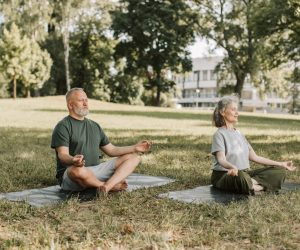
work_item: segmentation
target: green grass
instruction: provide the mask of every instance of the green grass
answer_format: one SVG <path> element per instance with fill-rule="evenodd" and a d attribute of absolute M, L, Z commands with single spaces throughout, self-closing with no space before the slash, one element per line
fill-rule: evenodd
<path fill-rule="evenodd" d="M 127 145 L 146 138 L 154 141 L 152 152 L 143 156 L 143 160 L 136 171 L 144 174 L 167 176 L 178 180 L 166 186 L 113 195 L 93 201 L 81 203 L 74 199 L 62 204 L 41 208 L 35 208 L 25 203 L 0 200 L 0 249 L 98 249 L 179 249 L 298 249 L 300 245 L 300 191 L 277 195 L 267 195 L 252 197 L 248 200 L 227 205 L 217 204 L 206 204 L 200 205 L 186 204 L 156 197 L 159 193 L 209 184 L 211 163 L 209 155 L 211 136 L 214 130 L 211 126 L 210 113 L 190 112 L 185 113 L 181 111 L 144 108 L 138 111 L 136 107 L 125 107 L 120 109 L 112 104 L 103 109 L 96 104 L 92 112 L 94 118 L 102 124 L 110 139 L 115 145 Z M 15 124 L 0 124 L 0 163 L 1 167 L 0 180 L 0 192 L 8 192 L 31 188 L 55 185 L 55 163 L 54 152 L 50 147 L 51 129 L 64 115 L 58 106 L 46 108 L 40 103 L 44 100 L 35 99 L 31 106 L 25 110 L 22 101 L 13 110 L 19 110 L 19 120 L 15 118 Z M 300 121 L 298 117 L 254 116 L 242 113 L 238 127 L 245 134 L 257 153 L 278 160 L 292 159 L 296 165 L 300 166 Z M 299 170 L 288 174 L 288 181 L 300 182 Z M 30 112 L 32 124 L 23 120 Z M 12 106 L 2 102 L 1 107 L 8 109 Z M 42 119 L 46 121 L 45 126 L 36 124 L 43 124 Z M 64 100 L 59 104 L 64 108 Z"/>

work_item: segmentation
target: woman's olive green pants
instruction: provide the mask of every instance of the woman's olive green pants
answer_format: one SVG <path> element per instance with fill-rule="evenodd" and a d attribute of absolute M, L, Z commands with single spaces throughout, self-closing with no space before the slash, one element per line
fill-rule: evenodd
<path fill-rule="evenodd" d="M 238 170 L 238 176 L 230 176 L 224 171 L 219 171 L 213 170 L 211 178 L 211 182 L 213 186 L 219 189 L 236 193 L 245 194 L 253 194 L 253 186 L 251 178 L 255 179 L 260 185 L 264 187 L 264 191 L 269 192 L 278 192 L 281 188 L 281 186 L 284 181 L 286 176 L 286 172 L 284 168 L 271 166 L 253 170 Z"/>

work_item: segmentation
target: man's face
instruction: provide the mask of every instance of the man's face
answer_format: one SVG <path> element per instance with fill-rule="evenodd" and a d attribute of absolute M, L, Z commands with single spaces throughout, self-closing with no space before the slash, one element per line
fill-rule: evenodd
<path fill-rule="evenodd" d="M 68 105 L 70 110 L 80 117 L 84 117 L 84 116 L 88 115 L 89 111 L 88 104 L 88 99 L 86 93 L 82 91 L 75 91 L 71 96 L 70 100 Z"/>

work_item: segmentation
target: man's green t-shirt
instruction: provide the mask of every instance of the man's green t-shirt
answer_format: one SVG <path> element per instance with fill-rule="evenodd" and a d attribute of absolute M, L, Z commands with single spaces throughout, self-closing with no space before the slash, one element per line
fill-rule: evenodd
<path fill-rule="evenodd" d="M 84 155 L 85 165 L 88 166 L 94 166 L 99 164 L 101 156 L 100 147 L 104 146 L 109 144 L 109 140 L 100 126 L 95 122 L 89 119 L 79 120 L 75 119 L 70 116 L 67 116 L 58 123 L 54 129 L 52 136 L 51 148 L 56 148 L 62 146 L 69 147 L 69 153 L 72 157 L 78 154 Z M 64 172 L 68 166 L 65 165 L 60 161 L 56 151 L 57 167 L 57 173 L 56 177 L 59 179 L 62 177 Z"/>

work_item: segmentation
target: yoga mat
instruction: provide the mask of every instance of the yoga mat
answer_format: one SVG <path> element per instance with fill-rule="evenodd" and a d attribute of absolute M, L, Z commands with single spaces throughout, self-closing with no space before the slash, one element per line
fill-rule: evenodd
<path fill-rule="evenodd" d="M 66 200 L 72 197 L 77 197 L 81 201 L 85 201 L 94 199 L 97 195 L 96 189 L 88 189 L 81 192 L 75 192 L 65 191 L 61 190 L 60 186 L 56 185 L 43 188 L 25 190 L 16 192 L 4 193 L 0 193 L 0 199 L 6 199 L 12 201 L 24 201 L 35 207 L 40 207 L 61 202 Z M 172 179 L 165 177 L 150 176 L 141 174 L 134 173 L 127 177 L 128 185 L 128 191 L 133 191 L 141 188 L 145 188 L 165 185 L 174 181 Z"/>
<path fill-rule="evenodd" d="M 192 203 L 199 204 L 212 202 L 221 203 L 229 203 L 234 201 L 238 201 L 248 199 L 249 196 L 240 194 L 236 194 L 223 191 L 213 187 L 211 184 L 206 186 L 201 186 L 191 189 L 184 190 L 178 191 L 173 191 L 165 193 L 159 195 L 160 198 L 168 198 L 179 201 L 187 203 Z M 300 189 L 300 184 L 296 183 L 291 183 L 287 182 L 283 184 L 282 189 L 278 193 L 282 193 L 290 191 L 294 191 Z"/>

